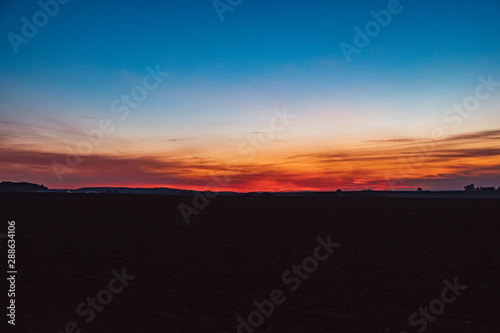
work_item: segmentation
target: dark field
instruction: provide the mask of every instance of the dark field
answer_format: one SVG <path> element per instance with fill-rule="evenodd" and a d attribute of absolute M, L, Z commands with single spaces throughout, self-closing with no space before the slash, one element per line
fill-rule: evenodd
<path fill-rule="evenodd" d="M 500 332 L 500 199 L 414 199 L 392 198 L 282 197 L 217 197 L 186 226 L 178 209 L 178 203 L 191 204 L 192 197 L 88 194 L 0 194 L 0 233 L 7 233 L 7 221 L 16 220 L 16 261 L 18 272 L 16 286 L 16 332 L 65 332 L 66 323 L 74 321 L 82 332 L 237 332 L 237 316 L 245 318 L 256 309 L 252 302 L 268 300 L 273 289 L 283 290 L 286 299 L 254 332 L 417 332 L 423 325 L 410 326 L 409 316 L 441 296 L 445 279 L 469 286 L 427 325 L 425 332 Z M 318 237 L 325 239 L 342 244 L 305 279 L 294 293 L 282 279 L 282 274 L 314 253 Z M 94 298 L 113 278 L 112 270 L 121 271 L 123 267 L 134 278 L 87 324 L 88 315 L 78 315 L 75 308 L 89 297 Z M 1 241 L 2 258 L 6 257 L 6 240 Z M 5 300 L 2 305 L 5 325 Z M 4 281 L 2 295 L 8 287 Z"/>

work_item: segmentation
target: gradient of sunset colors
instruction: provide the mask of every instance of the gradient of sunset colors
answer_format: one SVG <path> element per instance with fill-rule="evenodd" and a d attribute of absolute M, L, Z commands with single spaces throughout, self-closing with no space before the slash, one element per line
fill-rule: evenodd
<path fill-rule="evenodd" d="M 225 184 L 220 190 L 251 191 L 347 190 L 426 189 L 462 189 L 465 184 L 500 187 L 500 3 L 496 0 L 439 2 L 427 0 L 400 0 L 401 11 L 348 62 L 339 46 L 343 42 L 355 46 L 355 27 L 363 28 L 374 19 L 371 11 L 379 12 L 388 8 L 388 1 L 306 1 L 244 0 L 220 19 L 211 0 L 175 1 L 124 1 L 112 4 L 100 1 L 71 1 L 59 7 L 57 13 L 26 43 L 19 44 L 17 54 L 8 36 L 10 32 L 22 36 L 23 16 L 30 21 L 41 8 L 35 0 L 28 3 L 8 0 L 0 4 L 0 88 L 0 181 L 27 181 L 55 188 L 75 188 L 93 186 L 168 187 L 203 190 L 218 174 Z M 294 115 L 282 120 L 277 114 Z"/>

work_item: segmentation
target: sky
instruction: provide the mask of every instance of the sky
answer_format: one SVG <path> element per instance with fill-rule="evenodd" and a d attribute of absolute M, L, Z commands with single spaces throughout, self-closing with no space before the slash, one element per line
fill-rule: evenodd
<path fill-rule="evenodd" d="M 500 0 L 438 2 L 428 0 L 352 1 L 202 0 L 180 1 L 123 1 L 116 3 L 71 0 L 5 1 L 0 6 L 0 181 L 27 181 L 55 188 L 74 188 L 93 186 L 169 187 L 202 190 L 264 191 L 343 190 L 463 189 L 464 184 L 500 187 Z"/>

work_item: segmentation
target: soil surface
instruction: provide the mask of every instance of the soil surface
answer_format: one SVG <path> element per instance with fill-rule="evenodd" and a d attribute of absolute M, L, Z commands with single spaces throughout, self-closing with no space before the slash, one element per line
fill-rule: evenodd
<path fill-rule="evenodd" d="M 0 233 L 7 233 L 7 221 L 16 221 L 16 326 L 4 325 L 14 332 L 202 332 L 238 332 L 238 317 L 242 317 L 248 328 L 240 327 L 240 332 L 419 332 L 500 332 L 500 199 L 345 198 L 332 196 L 316 197 L 278 197 L 272 196 L 216 197 L 186 225 L 177 207 L 181 203 L 192 205 L 192 196 L 170 196 L 94 194 L 1 193 L 0 198 Z M 272 290 L 282 291 L 280 304 L 275 304 L 269 317 L 257 314 L 254 301 L 268 305 Z M 319 237 L 326 241 L 330 235 L 331 241 L 340 244 L 331 254 L 321 247 L 322 262 L 313 260 Z M 312 273 L 289 274 L 287 278 L 295 277 L 295 284 L 281 278 L 295 264 L 304 264 Z M 443 292 L 449 303 L 442 302 L 442 292 L 447 286 L 445 280 L 467 286 L 465 290 Z M 441 313 L 436 316 L 429 312 L 429 321 L 419 314 L 419 308 L 429 308 L 430 304 Z M 3 288 L 3 324 L 6 324 L 7 283 L 4 279 Z M 92 310 L 86 299 L 98 297 L 107 304 L 95 304 L 99 310 Z M 0 247 L 3 260 L 7 260 L 7 239 L 1 239 Z M 115 274 L 129 276 L 123 283 L 116 279 Z M 413 313 L 418 324 L 411 325 L 408 320 Z M 248 325 L 249 320 L 260 323 L 257 328 Z M 85 315 L 77 314 L 77 307 L 82 304 L 81 312 L 87 310 Z"/>

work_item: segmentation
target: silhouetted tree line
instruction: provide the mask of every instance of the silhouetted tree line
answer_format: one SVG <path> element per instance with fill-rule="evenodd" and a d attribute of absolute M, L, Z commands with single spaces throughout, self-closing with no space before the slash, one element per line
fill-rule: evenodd
<path fill-rule="evenodd" d="M 495 187 L 475 187 L 474 184 L 470 184 L 466 186 L 464 186 L 464 190 L 467 192 L 482 191 L 495 191 Z M 496 191 L 500 191 L 500 187 L 499 186 L 496 190 Z"/>
<path fill-rule="evenodd" d="M 4 181 L 5 182 L 0 183 L 0 192 L 28 192 L 45 191 L 49 189 L 43 185 L 44 184 L 40 185 L 24 182 L 20 182 L 16 183 L 12 182 L 8 182 Z"/>

